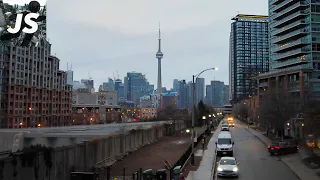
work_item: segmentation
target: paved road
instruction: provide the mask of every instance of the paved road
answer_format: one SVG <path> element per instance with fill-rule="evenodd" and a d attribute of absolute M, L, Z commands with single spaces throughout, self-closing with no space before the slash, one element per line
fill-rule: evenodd
<path fill-rule="evenodd" d="M 295 175 L 292 170 L 287 167 L 284 163 L 274 156 L 270 156 L 266 149 L 265 145 L 259 140 L 249 132 L 247 131 L 245 126 L 236 122 L 236 127 L 231 130 L 232 136 L 235 143 L 235 150 L 234 155 L 239 163 L 239 168 L 240 172 L 239 179 L 244 180 L 271 180 L 269 179 L 276 180 L 300 180 Z M 222 177 L 217 179 L 223 179 Z"/>

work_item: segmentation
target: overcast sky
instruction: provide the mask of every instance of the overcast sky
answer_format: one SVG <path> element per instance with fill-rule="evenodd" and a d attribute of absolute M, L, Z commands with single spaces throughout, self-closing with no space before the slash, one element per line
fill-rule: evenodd
<path fill-rule="evenodd" d="M 76 80 L 90 77 L 89 73 L 95 81 L 95 87 L 99 86 L 103 81 L 107 81 L 109 77 L 113 78 L 113 73 L 117 78 L 117 70 L 121 79 L 125 76 L 127 72 L 134 71 L 144 73 L 150 82 L 156 85 L 157 75 L 157 60 L 155 56 L 158 44 L 158 25 L 161 21 L 162 49 L 164 56 L 162 63 L 162 78 L 163 86 L 171 88 L 173 79 L 185 79 L 189 81 L 193 75 L 209 67 L 218 67 L 218 71 L 207 72 L 202 75 L 206 80 L 207 85 L 212 79 L 223 81 L 228 85 L 229 43 L 229 38 L 231 18 L 237 14 L 258 14 L 267 15 L 268 0 L 231 0 L 227 1 L 205 0 L 164 0 L 158 1 L 150 0 L 48 0 L 48 36 L 52 46 L 52 52 L 60 58 L 61 62 L 60 68 L 66 70 L 68 65 L 72 64 Z M 28 2 L 31 0 L 4 0 L 14 2 Z M 42 5 L 44 0 L 40 0 Z"/>

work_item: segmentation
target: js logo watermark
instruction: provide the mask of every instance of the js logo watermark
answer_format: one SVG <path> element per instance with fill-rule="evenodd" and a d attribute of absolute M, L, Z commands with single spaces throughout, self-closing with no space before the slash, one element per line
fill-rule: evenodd
<path fill-rule="evenodd" d="M 28 5 L 28 10 L 30 11 L 26 11 L 19 13 L 15 14 L 12 18 L 16 17 L 15 18 L 15 24 L 13 29 L 11 26 L 8 26 L 8 27 L 7 31 L 12 34 L 20 33 L 21 31 L 28 34 L 32 34 L 36 32 L 37 32 L 38 28 L 39 17 L 40 3 L 36 1 L 31 1 Z"/>
<path fill-rule="evenodd" d="M 22 12 L 16 13 L 13 14 L 8 17 L 8 21 L 13 25 L 14 23 L 14 27 L 8 26 L 6 30 L 6 33 L 2 33 L 0 37 L 0 42 L 13 41 L 17 41 L 17 46 L 29 46 L 31 41 L 34 42 L 39 40 L 38 38 L 34 36 L 37 32 L 39 27 L 38 28 L 38 23 L 42 24 L 46 22 L 45 10 L 41 11 L 41 7 L 39 2 L 35 1 L 31 1 L 28 5 L 28 9 Z"/>
<path fill-rule="evenodd" d="M 9 33 L 14 34 L 18 33 L 20 30 L 23 22 L 22 22 L 23 20 L 25 24 L 31 27 L 32 28 L 24 27 L 22 30 L 22 32 L 29 34 L 31 34 L 35 33 L 38 29 L 38 23 L 32 19 L 37 19 L 40 15 L 37 13 L 29 13 L 24 16 L 24 14 L 22 13 L 20 13 L 16 15 L 16 20 L 14 28 L 9 27 L 7 30 Z"/>

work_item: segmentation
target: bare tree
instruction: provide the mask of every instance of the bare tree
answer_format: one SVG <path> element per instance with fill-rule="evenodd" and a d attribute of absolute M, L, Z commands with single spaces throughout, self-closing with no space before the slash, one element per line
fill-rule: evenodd
<path fill-rule="evenodd" d="M 283 92 L 285 91 L 279 90 L 277 91 L 270 91 L 265 94 L 262 98 L 260 103 L 259 118 L 273 126 L 277 132 L 277 137 L 280 133 L 281 138 L 283 138 L 284 134 L 284 129 L 286 121 L 295 116 L 296 112 L 295 99 L 288 93 Z"/>
<path fill-rule="evenodd" d="M 243 120 L 247 118 L 248 116 L 249 110 L 247 106 L 243 103 L 239 103 L 233 108 L 233 112 L 232 112 L 235 117 L 239 117 L 240 115 L 241 120 Z"/>

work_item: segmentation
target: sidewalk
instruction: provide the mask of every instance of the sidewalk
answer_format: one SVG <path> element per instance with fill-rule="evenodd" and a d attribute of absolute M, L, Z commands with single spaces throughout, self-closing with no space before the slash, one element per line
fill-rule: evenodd
<path fill-rule="evenodd" d="M 206 149 L 205 150 L 199 149 L 195 152 L 195 156 L 202 156 L 202 159 L 198 168 L 196 171 L 190 171 L 186 179 L 187 180 L 212 180 L 213 174 L 212 175 L 213 165 L 214 165 L 216 160 L 215 161 L 216 152 L 215 154 L 216 148 L 215 141 L 220 131 L 220 124 L 215 131 L 213 135 L 210 139 Z"/>
<path fill-rule="evenodd" d="M 320 179 L 320 177 L 316 175 L 317 171 L 318 170 L 310 169 L 302 163 L 303 156 L 304 152 L 305 151 L 299 150 L 299 153 L 294 154 L 290 154 L 283 156 L 280 158 L 289 168 L 293 170 L 295 174 L 303 180 L 316 180 Z M 255 136 L 262 142 L 267 146 L 268 145 L 271 143 L 271 140 L 266 137 L 267 136 L 262 135 L 266 133 L 267 132 L 262 132 L 256 131 L 250 128 L 249 127 L 248 131 Z"/>

